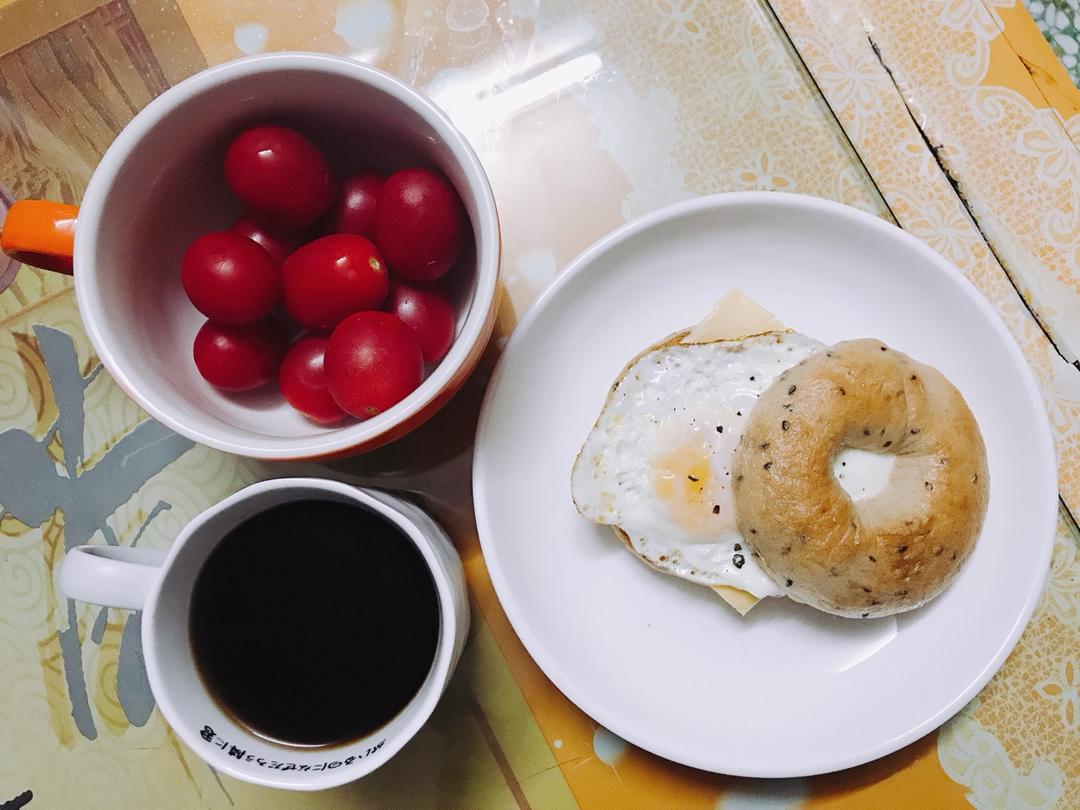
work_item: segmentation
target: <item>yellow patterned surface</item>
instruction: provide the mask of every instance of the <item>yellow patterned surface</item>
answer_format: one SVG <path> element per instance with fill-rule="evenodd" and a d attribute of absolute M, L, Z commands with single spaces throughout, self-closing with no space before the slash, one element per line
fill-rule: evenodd
<path fill-rule="evenodd" d="M 492 179 L 503 225 L 506 304 L 498 325 L 502 337 L 573 254 L 620 223 L 690 195 L 737 189 L 783 189 L 833 198 L 895 221 L 959 266 L 997 308 L 1037 372 L 1058 444 L 1064 503 L 1047 591 L 1016 652 L 978 699 L 938 733 L 876 763 L 831 776 L 766 783 L 710 775 L 672 765 L 625 744 L 577 710 L 538 671 L 509 626 L 488 579 L 468 507 L 469 438 L 486 369 L 423 434 L 361 459 L 299 470 L 417 491 L 450 531 L 464 559 L 474 607 L 474 631 L 454 684 L 430 724 L 391 764 L 353 786 L 300 798 L 219 777 L 183 746 L 120 673 L 130 649 L 129 613 L 80 606 L 74 615 L 93 739 L 75 719 L 62 644 L 72 616 L 52 584 L 75 515 L 60 509 L 21 522 L 9 489 L 0 498 L 0 802 L 32 787 L 33 807 L 356 806 L 567 807 L 924 806 L 1080 807 L 1080 559 L 1078 533 L 1065 507 L 1080 508 L 1080 373 L 1073 365 L 1080 328 L 1077 96 L 1045 60 L 1049 51 L 1011 0 L 772 0 L 642 0 L 638 2 L 547 0 L 178 0 L 155 5 L 114 0 L 61 29 L 21 30 L 0 74 L 0 143 L 11 147 L 22 193 L 77 195 L 101 146 L 83 127 L 64 144 L 49 139 L 54 111 L 30 98 L 28 87 L 107 87 L 129 58 L 151 93 L 198 66 L 260 51 L 303 48 L 350 55 L 376 63 L 428 91 L 472 140 Z M 58 486 L 57 477 L 89 482 L 146 419 L 96 367 L 67 281 L 23 270 L 15 287 L 0 296 L 0 426 L 32 436 L 25 486 Z M 104 527 L 90 539 L 165 547 L 191 516 L 245 483 L 278 471 L 199 448 L 184 450 L 101 516 Z M 71 340 L 83 389 L 80 463 L 67 469 L 73 443 L 42 346 L 50 338 Z M 109 127 L 130 119 L 132 77 L 95 102 Z M 80 80 L 72 68 L 88 40 L 109 57 Z M 38 76 L 17 60 L 61 57 L 69 44 L 73 54 Z M 37 0 L 12 0 L 3 14 Z M 95 505 L 84 482 L 76 497 Z"/>
<path fill-rule="evenodd" d="M 938 27 L 913 29 L 909 21 L 928 3 L 847 3 L 823 2 L 776 3 L 809 67 L 867 165 L 899 223 L 956 263 L 995 305 L 1026 354 L 1041 384 L 1058 448 L 1061 492 L 1066 505 L 1074 511 L 1080 503 L 1080 381 L 1070 344 L 1078 323 L 1075 263 L 1080 240 L 1072 223 L 1077 214 L 1080 177 L 1072 168 L 1079 155 L 1068 129 L 1077 118 L 1063 119 L 1076 90 L 1049 96 L 1026 71 L 1007 70 L 1025 64 L 1007 43 L 1003 15 L 1016 14 L 1011 0 L 936 3 Z M 1016 651 L 993 682 L 939 737 L 938 752 L 945 773 L 968 788 L 968 800 L 981 807 L 1080 805 L 1080 737 L 1076 723 L 1076 661 L 1080 655 L 1080 581 L 1075 524 L 1063 509 L 1047 593 Z M 879 87 L 875 105 L 859 105 L 852 100 L 851 86 Z M 1009 76 L 1009 87 L 992 84 L 992 76 Z M 1046 326 L 1057 347 L 1039 327 L 1032 313 Z M 845 59 L 858 70 L 837 70 Z"/>

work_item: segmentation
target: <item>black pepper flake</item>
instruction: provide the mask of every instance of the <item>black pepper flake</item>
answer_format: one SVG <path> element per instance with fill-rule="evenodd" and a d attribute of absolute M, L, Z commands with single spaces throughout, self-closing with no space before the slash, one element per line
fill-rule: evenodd
<path fill-rule="evenodd" d="M 908 550 L 909 546 L 905 544 L 906 545 L 902 545 L 897 548 L 897 553 L 903 554 Z"/>
<path fill-rule="evenodd" d="M 785 431 L 789 430 L 790 426 L 790 424 L 788 420 L 783 420 L 781 424 L 782 430 Z"/>
<path fill-rule="evenodd" d="M 765 470 L 769 470 L 774 462 L 771 461 L 764 463 L 763 468 Z"/>
<path fill-rule="evenodd" d="M 791 385 L 788 390 L 788 395 L 792 395 L 796 391 L 796 387 L 795 385 Z"/>
<path fill-rule="evenodd" d="M 692 482 L 698 482 L 699 480 L 700 479 L 692 475 L 688 475 L 687 478 Z"/>
<path fill-rule="evenodd" d="M 875 606 L 880 605 L 880 601 L 878 600 L 871 600 L 869 604 L 872 606 Z"/>
<path fill-rule="evenodd" d="M 789 578 L 787 579 L 786 580 L 786 586 L 790 588 L 793 584 L 793 580 Z"/>
<path fill-rule="evenodd" d="M 916 435 L 920 432 L 920 428 L 914 428 L 910 430 L 910 434 L 912 435 Z"/>
<path fill-rule="evenodd" d="M 891 446 L 892 445 L 892 441 L 890 440 L 884 443 L 883 447 L 887 448 Z"/>
<path fill-rule="evenodd" d="M 887 351 L 887 347 L 883 346 L 881 348 L 880 346 L 880 351 L 884 352 Z"/>
<path fill-rule="evenodd" d="M 861 615 L 862 618 L 865 618 L 869 616 L 869 613 L 867 612 L 863 613 Z"/>
<path fill-rule="evenodd" d="M 760 445 L 760 449 L 764 450 L 769 448 L 768 447 L 770 446 L 769 442 L 765 442 Z"/>
<path fill-rule="evenodd" d="M 722 434 L 723 432 L 723 427 L 721 426 L 717 426 L 716 429 L 717 432 Z"/>
<path fill-rule="evenodd" d="M 933 489 L 933 485 L 928 481 L 924 481 L 924 486 L 928 491 L 932 491 Z"/>
<path fill-rule="evenodd" d="M 741 544 L 735 542 L 734 547 L 734 551 L 738 552 L 742 550 L 742 548 Z"/>
<path fill-rule="evenodd" d="M 755 381 L 755 376 L 750 376 L 750 381 Z"/>
<path fill-rule="evenodd" d="M 786 555 L 790 553 L 792 548 L 793 547 L 789 544 L 782 547 L 781 552 L 782 555 Z"/>
<path fill-rule="evenodd" d="M 864 428 L 863 433 L 864 436 L 869 436 L 870 434 L 870 430 Z"/>
<path fill-rule="evenodd" d="M 720 506 L 718 505 L 714 505 L 712 509 L 712 513 L 717 516 L 720 512 Z"/>
<path fill-rule="evenodd" d="M 867 593 L 871 593 L 871 588 L 864 586 L 862 586 L 862 588 L 863 592 Z"/>
<path fill-rule="evenodd" d="M 752 535 L 756 535 L 757 533 L 756 529 L 752 528 L 751 527 L 750 532 Z"/>
<path fill-rule="evenodd" d="M 909 593 L 908 589 L 904 589 L 896 592 L 896 595 L 900 597 L 904 597 L 908 595 Z"/>
<path fill-rule="evenodd" d="M 744 555 L 737 553 L 733 555 L 732 562 L 737 569 L 741 569 L 745 563 L 745 559 Z"/>
<path fill-rule="evenodd" d="M 667 559 L 666 555 L 660 555 L 659 560 L 662 562 L 666 561 Z"/>
<path fill-rule="evenodd" d="M 737 411 L 737 416 L 742 416 L 742 415 L 741 411 Z"/>
<path fill-rule="evenodd" d="M 868 555 L 869 559 L 872 563 L 876 563 L 877 560 L 876 559 L 873 555 Z"/>
<path fill-rule="evenodd" d="M 740 482 L 743 480 L 744 476 L 741 474 L 736 477 L 736 482 Z"/>
<path fill-rule="evenodd" d="M 911 381 L 916 381 L 917 379 L 917 375 L 913 374 L 910 378 Z"/>
<path fill-rule="evenodd" d="M 842 461 L 842 466 L 846 466 L 846 461 Z"/>
<path fill-rule="evenodd" d="M 840 394 L 842 395 L 846 395 L 846 391 L 843 387 L 839 387 L 838 389 Z"/>
<path fill-rule="evenodd" d="M 951 556 L 951 560 L 956 560 L 958 555 L 957 552 L 954 551 Z"/>

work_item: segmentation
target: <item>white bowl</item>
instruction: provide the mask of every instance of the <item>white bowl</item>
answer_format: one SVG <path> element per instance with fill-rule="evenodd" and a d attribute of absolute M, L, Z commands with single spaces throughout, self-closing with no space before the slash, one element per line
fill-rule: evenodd
<path fill-rule="evenodd" d="M 497 214 L 489 182 L 474 151 L 444 113 L 423 95 L 387 73 L 348 59 L 308 53 L 277 53 L 238 60 L 205 70 L 163 93 L 135 117 L 116 138 L 93 175 L 79 211 L 74 253 L 76 297 L 87 332 L 106 368 L 126 393 L 154 418 L 195 441 L 231 453 L 265 459 L 320 458 L 369 450 L 400 436 L 422 423 L 452 396 L 478 361 L 495 322 L 500 241 Z M 257 122 L 278 122 L 298 127 L 325 149 L 338 176 L 366 166 L 388 171 L 413 164 L 441 169 L 457 188 L 471 222 L 473 239 L 446 280 L 458 314 L 454 346 L 416 391 L 394 407 L 369 420 L 327 427 L 316 425 L 291 408 L 274 387 L 243 395 L 224 394 L 206 383 L 197 372 L 191 354 L 192 341 L 204 319 L 186 299 L 179 280 L 180 259 L 187 245 L 202 232 L 226 229 L 242 210 L 224 184 L 222 165 L 225 148 L 237 131 Z"/>

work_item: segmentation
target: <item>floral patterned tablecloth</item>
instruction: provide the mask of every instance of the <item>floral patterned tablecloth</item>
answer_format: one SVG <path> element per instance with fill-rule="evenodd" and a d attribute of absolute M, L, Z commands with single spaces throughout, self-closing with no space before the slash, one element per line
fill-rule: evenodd
<path fill-rule="evenodd" d="M 471 140 L 491 177 L 502 219 L 504 301 L 495 338 L 479 371 L 447 409 L 421 431 L 371 455 L 324 465 L 263 465 L 198 447 L 148 420 L 103 373 L 81 327 L 69 281 L 24 269 L 0 299 L 0 807 L 687 807 L 1022 807 L 1080 807 L 1080 535 L 1073 517 L 1080 504 L 1080 95 L 1073 84 L 1077 52 L 1075 0 L 1026 0 L 1040 27 L 1017 0 L 256 0 L 0 0 L 0 180 L 17 196 L 78 201 L 96 161 L 121 127 L 157 93 L 207 65 L 250 53 L 295 48 L 346 54 L 388 69 L 434 96 Z M 735 189 L 782 189 L 837 199 L 898 223 L 956 264 L 991 301 L 1023 348 L 1041 384 L 1060 455 L 1061 509 L 1048 587 L 1017 649 L 987 688 L 941 731 L 877 762 L 837 774 L 778 782 L 734 779 L 672 765 L 632 747 L 583 715 L 550 684 L 527 655 L 498 605 L 476 539 L 468 484 L 472 432 L 489 369 L 517 320 L 569 259 L 604 232 L 660 206 L 695 195 Z M 475 617 L 459 673 L 429 725 L 385 768 L 353 785 L 302 797 L 254 787 L 215 773 L 179 742 L 157 712 L 142 669 L 138 613 L 99 609 L 59 597 L 53 583 L 66 549 L 85 542 L 166 547 L 194 514 L 250 481 L 299 471 L 411 492 L 448 527 L 465 561 Z"/>

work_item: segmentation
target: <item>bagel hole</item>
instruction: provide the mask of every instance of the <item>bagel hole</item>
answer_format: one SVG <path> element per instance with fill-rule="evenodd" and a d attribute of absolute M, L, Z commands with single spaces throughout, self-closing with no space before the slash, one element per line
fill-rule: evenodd
<path fill-rule="evenodd" d="M 884 484 L 876 494 L 859 498 L 853 497 L 859 521 L 866 527 L 888 527 L 908 533 L 915 533 L 927 521 L 931 506 L 930 492 L 924 488 L 924 482 L 930 477 L 933 460 L 927 456 L 897 455 L 871 453 L 866 454 L 890 461 L 891 465 L 888 475 L 884 477 L 881 469 L 877 470 L 879 477 L 875 483 L 881 483 L 881 477 L 885 478 Z M 845 473 L 853 465 L 849 458 L 846 466 L 842 467 Z M 883 467 L 885 462 L 879 459 L 879 465 Z M 842 485 L 845 481 L 837 480 Z"/>
<path fill-rule="evenodd" d="M 832 465 L 832 473 L 840 486 L 854 502 L 869 500 L 881 493 L 889 486 L 897 456 L 891 453 L 880 453 L 852 447 L 844 447 L 835 455 Z"/>

